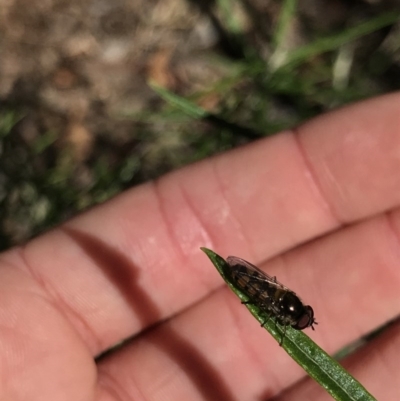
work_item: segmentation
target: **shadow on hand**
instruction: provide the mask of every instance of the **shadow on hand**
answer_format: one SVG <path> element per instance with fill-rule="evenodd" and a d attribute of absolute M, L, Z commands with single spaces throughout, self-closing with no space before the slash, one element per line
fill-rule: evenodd
<path fill-rule="evenodd" d="M 93 236 L 75 229 L 64 227 L 64 232 L 74 240 L 107 276 L 111 282 L 115 285 L 140 320 L 144 330 L 157 330 L 156 324 L 161 324 L 162 315 L 150 296 L 152 288 L 144 288 L 138 285 L 138 279 L 141 273 L 141 269 L 134 265 L 130 259 L 106 243 Z M 233 401 L 234 397 L 215 368 L 207 360 L 190 342 L 183 338 L 166 324 L 162 329 L 164 336 L 151 336 L 154 344 L 170 356 L 181 368 L 197 388 L 205 400 L 216 400 Z M 122 351 L 125 346 L 134 341 L 135 335 L 127 339 L 121 339 L 122 345 L 107 351 L 100 355 L 97 361 L 106 359 L 111 353 Z M 146 335 L 143 331 L 138 335 Z"/>

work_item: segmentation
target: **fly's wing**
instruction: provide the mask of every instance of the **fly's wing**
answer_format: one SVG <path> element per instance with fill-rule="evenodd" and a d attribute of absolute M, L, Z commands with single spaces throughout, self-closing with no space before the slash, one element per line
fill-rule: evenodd
<path fill-rule="evenodd" d="M 239 265 L 239 266 L 243 266 L 250 270 L 251 271 L 255 271 L 259 274 L 257 275 L 252 275 L 250 276 L 254 279 L 258 279 L 261 281 L 268 281 L 271 285 L 282 288 L 286 290 L 290 290 L 282 284 L 277 281 L 275 277 L 270 276 L 256 266 L 250 263 L 245 260 L 235 256 L 228 256 L 226 260 L 229 266 L 233 267 Z M 246 274 L 242 272 L 241 274 Z"/>
<path fill-rule="evenodd" d="M 240 258 L 232 256 L 229 256 L 226 261 L 231 268 L 230 277 L 248 297 L 250 302 L 257 305 L 269 314 L 278 315 L 279 313 L 279 307 L 276 296 L 279 293 L 276 291 L 282 288 L 275 278 L 268 275 L 258 268 L 250 263 Z"/>

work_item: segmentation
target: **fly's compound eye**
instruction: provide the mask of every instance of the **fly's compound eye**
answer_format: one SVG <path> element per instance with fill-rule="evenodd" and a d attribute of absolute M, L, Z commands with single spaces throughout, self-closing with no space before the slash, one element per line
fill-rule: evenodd
<path fill-rule="evenodd" d="M 304 312 L 298 321 L 293 327 L 294 329 L 301 330 L 311 326 L 312 327 L 314 323 L 316 324 L 314 317 L 314 313 L 313 309 L 309 306 L 308 305 L 304 307 Z"/>

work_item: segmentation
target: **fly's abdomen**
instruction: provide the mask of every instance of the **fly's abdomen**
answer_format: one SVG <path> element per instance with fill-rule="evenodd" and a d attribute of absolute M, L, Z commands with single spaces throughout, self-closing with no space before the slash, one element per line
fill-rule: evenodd
<path fill-rule="evenodd" d="M 271 297 L 273 294 L 273 290 L 262 278 L 257 271 L 252 271 L 242 266 L 232 269 L 231 275 L 233 280 L 238 287 L 249 297 L 251 302 L 258 305 L 265 305 L 271 302 Z"/>

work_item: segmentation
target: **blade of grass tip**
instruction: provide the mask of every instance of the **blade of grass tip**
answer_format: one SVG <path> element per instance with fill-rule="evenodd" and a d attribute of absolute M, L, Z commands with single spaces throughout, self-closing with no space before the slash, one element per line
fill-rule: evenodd
<path fill-rule="evenodd" d="M 243 32 L 243 27 L 241 22 L 237 15 L 239 13 L 232 12 L 236 4 L 236 0 L 217 0 L 216 2 L 217 10 L 221 13 L 224 25 L 225 25 L 230 33 L 235 34 L 239 34 Z"/>
<path fill-rule="evenodd" d="M 303 332 L 296 330 L 289 326 L 286 331 L 282 346 L 291 357 L 316 381 L 337 401 L 377 401 L 374 397 L 355 379 L 335 360 L 333 359 L 307 336 Z M 220 256 L 211 250 L 206 248 L 200 248 L 209 258 L 228 285 L 241 301 L 249 301 L 248 297 L 230 281 L 229 276 L 227 272 L 230 267 L 226 261 Z M 281 327 L 270 319 L 264 326 L 276 340 L 279 342 L 283 334 Z M 265 322 L 266 317 L 265 313 L 256 306 L 251 304 L 245 304 L 254 317 L 261 323 Z"/>
<path fill-rule="evenodd" d="M 207 117 L 209 113 L 205 110 L 195 104 L 184 98 L 180 96 L 173 93 L 165 88 L 159 86 L 153 82 L 149 82 L 149 86 L 163 99 L 169 104 L 181 110 L 185 113 L 194 118 L 198 119 Z"/>
<path fill-rule="evenodd" d="M 285 0 L 282 5 L 278 20 L 277 25 L 272 38 L 272 42 L 274 50 L 269 60 L 268 59 L 268 64 L 270 71 L 274 71 L 286 63 L 286 60 L 290 51 L 285 45 L 285 41 L 288 31 L 290 30 L 291 22 L 296 10 L 297 0 Z"/>

